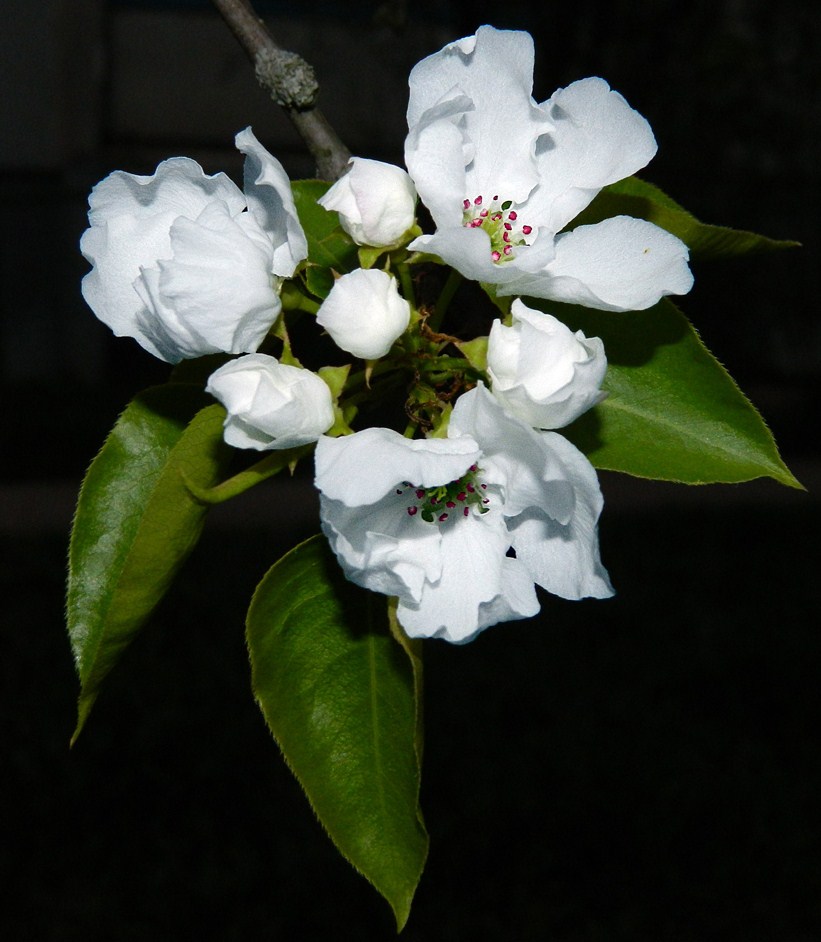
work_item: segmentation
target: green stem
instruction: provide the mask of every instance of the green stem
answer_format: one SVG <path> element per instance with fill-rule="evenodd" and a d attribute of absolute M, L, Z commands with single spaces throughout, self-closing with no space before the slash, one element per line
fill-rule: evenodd
<path fill-rule="evenodd" d="M 354 405 L 358 406 L 361 402 L 371 399 L 378 401 L 383 394 L 392 387 L 405 381 L 400 373 L 396 372 L 382 379 L 379 384 L 366 388 L 359 389 L 359 391 L 348 394 L 348 387 L 346 387 L 345 405 Z"/>
<path fill-rule="evenodd" d="M 448 307 L 451 301 L 463 279 L 462 275 L 452 268 L 436 303 L 434 311 L 428 319 L 428 326 L 434 331 L 438 331 Z"/>
<path fill-rule="evenodd" d="M 320 304 L 307 296 L 292 282 L 287 282 L 283 285 L 280 296 L 283 310 L 301 310 L 315 315 L 319 309 Z"/>
<path fill-rule="evenodd" d="M 404 297 L 411 305 L 414 309 L 416 307 L 415 294 L 411 272 L 408 264 L 406 261 L 398 264 L 396 267 Z"/>
<path fill-rule="evenodd" d="M 286 467 L 295 463 L 310 452 L 313 446 L 309 445 L 272 452 L 252 466 L 211 488 L 202 488 L 194 484 L 183 474 L 186 485 L 195 498 L 203 503 L 211 505 L 220 503 L 237 496 L 264 480 L 278 473 Z"/>
<path fill-rule="evenodd" d="M 369 375 L 364 369 L 350 375 L 345 383 L 343 392 L 347 393 L 364 385 L 367 379 L 378 377 L 384 373 L 394 370 L 397 364 L 393 360 L 385 358 L 374 363 Z"/>
<path fill-rule="evenodd" d="M 417 364 L 417 370 L 421 373 L 452 371 L 461 373 L 470 372 L 476 373 L 478 372 L 466 359 L 458 357 L 437 356 L 427 360 L 421 358 Z"/>

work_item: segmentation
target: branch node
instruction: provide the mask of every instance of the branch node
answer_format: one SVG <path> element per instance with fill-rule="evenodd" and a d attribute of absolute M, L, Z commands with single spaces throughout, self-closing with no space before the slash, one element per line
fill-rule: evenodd
<path fill-rule="evenodd" d="M 254 60 L 255 74 L 260 84 L 266 89 L 277 104 L 288 110 L 305 111 L 314 108 L 318 96 L 319 88 L 314 69 L 296 53 L 276 48 L 267 47 L 257 51 Z"/>

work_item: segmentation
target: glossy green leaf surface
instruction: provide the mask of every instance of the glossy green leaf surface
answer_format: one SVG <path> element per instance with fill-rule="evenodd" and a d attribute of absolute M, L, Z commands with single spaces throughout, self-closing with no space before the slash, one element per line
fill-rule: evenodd
<path fill-rule="evenodd" d="M 214 486 L 227 462 L 230 450 L 222 441 L 223 408 L 206 397 L 198 386 L 170 384 L 145 391 L 127 407 L 88 470 L 78 500 L 70 545 L 67 605 L 67 626 L 81 683 L 75 739 L 81 730 L 104 679 L 166 591 L 178 569 L 198 540 L 207 507 L 191 495 L 183 476 L 201 489 Z"/>
<path fill-rule="evenodd" d="M 603 386 L 609 397 L 563 432 L 586 453 L 596 468 L 626 472 L 635 476 L 688 483 L 736 483 L 767 476 L 791 487 L 801 487 L 780 458 L 775 442 L 763 420 L 718 361 L 709 352 L 683 314 L 666 299 L 647 311 L 616 314 L 549 302 L 528 301 L 529 305 L 552 312 L 574 329 L 582 329 L 587 336 L 601 336 L 608 358 L 608 369 Z"/>
<path fill-rule="evenodd" d="M 587 208 L 572 222 L 571 227 L 595 223 L 615 215 L 625 215 L 648 220 L 674 234 L 689 247 L 692 260 L 713 259 L 760 254 L 795 247 L 800 243 L 786 240 L 775 240 L 750 232 L 702 223 L 653 184 L 631 176 L 604 188 Z"/>
<path fill-rule="evenodd" d="M 346 582 L 323 536 L 299 545 L 271 568 L 257 588 L 247 618 L 247 637 L 254 693 L 269 727 L 319 819 L 340 852 L 391 904 L 399 929 L 405 924 L 426 857 L 428 841 L 419 810 L 418 669 L 408 650 L 396 642 L 389 631 L 385 599 Z"/>
<path fill-rule="evenodd" d="M 306 273 L 307 288 L 319 298 L 326 297 L 333 283 L 332 271 L 340 274 L 348 272 L 359 266 L 357 247 L 339 225 L 337 214 L 324 209 L 316 201 L 331 187 L 328 182 L 316 180 L 293 181 L 292 186 L 297 211 L 308 241 L 308 267 Z"/>

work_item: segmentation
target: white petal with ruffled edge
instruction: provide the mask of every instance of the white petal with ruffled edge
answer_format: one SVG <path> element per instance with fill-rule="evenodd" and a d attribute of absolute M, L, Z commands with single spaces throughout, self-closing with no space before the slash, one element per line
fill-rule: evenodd
<path fill-rule="evenodd" d="M 351 508 L 322 494 L 320 508 L 322 528 L 348 579 L 365 588 L 402 599 L 407 605 L 418 602 L 427 583 L 439 580 L 442 571 L 441 534 L 438 528 L 408 515 L 404 504 L 392 492 L 365 508 Z"/>
<path fill-rule="evenodd" d="M 605 598 L 614 594 L 608 575 L 600 560 L 597 525 L 603 502 L 596 474 L 586 457 L 557 432 L 541 432 L 541 437 L 546 451 L 562 463 L 567 480 L 574 487 L 575 501 L 572 517 L 564 524 L 550 514 L 549 506 L 531 506 L 508 522 L 511 540 L 517 556 L 521 560 L 537 583 L 551 593 L 566 599 Z"/>
<path fill-rule="evenodd" d="M 547 509 L 553 518 L 565 523 L 571 519 L 575 506 L 575 497 L 572 483 L 567 480 L 564 466 L 545 445 L 540 433 L 506 411 L 481 383 L 477 387 L 460 397 L 451 416 L 448 433 L 457 442 L 462 435 L 477 443 L 482 453 L 480 462 L 485 479 L 498 486 L 503 497 L 503 511 L 506 517 L 515 516 L 534 504 Z"/>
<path fill-rule="evenodd" d="M 471 640 L 482 630 L 500 621 L 530 617 L 538 612 L 539 606 L 532 580 L 519 562 L 505 556 L 510 540 L 499 510 L 480 516 L 470 515 L 442 529 L 441 553 L 444 561 L 441 576 L 437 581 L 425 584 L 418 603 L 411 605 L 401 600 L 396 613 L 400 623 L 410 637 L 438 637 L 453 643 L 464 643 Z"/>
<path fill-rule="evenodd" d="M 195 219 L 215 199 L 224 203 L 232 214 L 241 212 L 245 206 L 245 198 L 237 186 L 223 173 L 207 176 L 196 162 L 187 158 L 172 158 L 161 163 L 153 175 L 139 176 L 116 171 L 94 186 L 89 199 L 89 228 L 83 234 L 80 245 L 83 255 L 94 267 L 82 280 L 82 295 L 98 318 L 110 327 L 116 336 L 133 336 L 152 354 L 167 360 L 174 355 L 172 347 L 145 334 L 143 326 L 151 321 L 151 314 L 132 286 L 142 267 L 155 265 L 157 260 L 172 258 L 170 227 L 176 218 Z"/>
<path fill-rule="evenodd" d="M 281 277 L 290 277 L 300 262 L 306 258 L 308 253 L 307 240 L 297 213 L 289 178 L 281 163 L 262 146 L 249 127 L 235 135 L 235 145 L 246 157 L 244 169 L 244 188 L 249 210 L 262 230 L 267 234 L 273 245 L 272 272 Z"/>

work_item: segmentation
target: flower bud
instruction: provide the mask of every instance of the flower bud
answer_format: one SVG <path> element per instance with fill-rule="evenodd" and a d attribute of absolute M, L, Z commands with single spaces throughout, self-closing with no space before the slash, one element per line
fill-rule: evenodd
<path fill-rule="evenodd" d="M 318 201 L 325 209 L 338 211 L 341 226 L 358 245 L 387 246 L 396 243 L 411 226 L 415 217 L 416 190 L 408 174 L 398 166 L 364 158 L 352 157 L 349 170 Z"/>
<path fill-rule="evenodd" d="M 395 279 L 383 271 L 375 269 L 358 269 L 338 279 L 317 313 L 317 323 L 324 328 L 340 348 L 362 359 L 371 360 L 386 355 L 396 339 L 407 329 L 410 318 L 410 305 L 399 293 Z"/>
<path fill-rule="evenodd" d="M 535 428 L 552 429 L 564 427 L 602 400 L 606 394 L 600 390 L 607 364 L 602 341 L 598 338 L 587 339 L 581 331 L 573 332 L 553 316 L 528 308 L 518 299 L 511 306 L 513 325 L 507 328 L 499 321 L 494 322 L 488 340 L 487 365 L 493 393 L 509 412 Z"/>
<path fill-rule="evenodd" d="M 236 448 L 252 448 L 258 450 L 280 450 L 315 442 L 335 421 L 330 390 L 320 377 L 308 370 L 279 363 L 276 358 L 263 354 L 250 354 L 231 361 L 211 374 L 205 389 L 221 402 L 228 412 L 224 425 L 224 440 Z"/>

